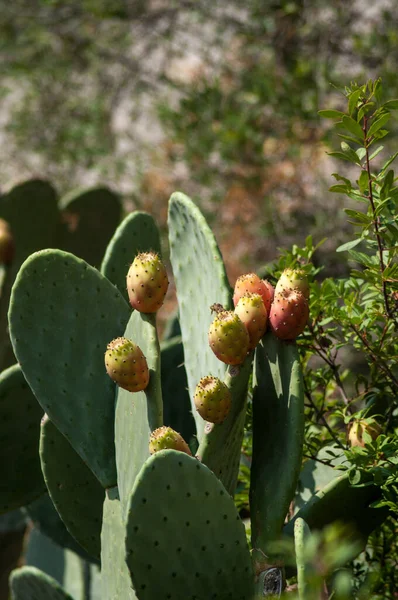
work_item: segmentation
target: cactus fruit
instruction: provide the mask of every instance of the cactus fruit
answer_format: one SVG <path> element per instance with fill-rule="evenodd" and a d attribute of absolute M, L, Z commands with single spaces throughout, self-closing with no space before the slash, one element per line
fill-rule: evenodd
<path fill-rule="evenodd" d="M 108 344 L 105 356 L 105 364 L 108 375 L 121 387 L 131 392 L 138 392 L 143 390 L 148 386 L 149 380 L 149 371 L 146 359 L 139 346 L 138 346 L 131 341 L 120 336 Z"/>
<path fill-rule="evenodd" d="M 309 308 L 307 300 L 301 292 L 297 290 L 286 290 L 280 293 L 276 293 L 271 307 L 270 316 L 270 324 L 273 332 L 279 339 L 286 340 L 293 340 L 299 336 L 303 331 L 307 323 L 309 315 Z"/>
<path fill-rule="evenodd" d="M 263 296 L 264 303 L 267 310 L 267 314 L 269 315 L 271 305 L 274 299 L 275 291 L 275 290 L 272 284 L 267 280 L 263 279 L 262 281 L 268 292 L 268 302 L 266 303 Z"/>
<path fill-rule="evenodd" d="M 194 398 L 195 405 L 198 412 L 202 418 L 209 422 L 218 424 L 223 422 L 229 413 L 231 405 L 231 394 L 229 388 L 219 379 L 210 375 L 202 378 L 196 387 Z"/>
<path fill-rule="evenodd" d="M 11 264 L 14 256 L 15 248 L 14 244 L 14 240 L 9 224 L 4 220 L 0 218 L 0 263 L 7 265 Z"/>
<path fill-rule="evenodd" d="M 300 269 L 285 269 L 282 273 L 279 279 L 275 288 L 275 294 L 278 294 L 285 290 L 295 290 L 301 292 L 308 301 L 309 297 L 309 288 L 308 279 L 306 275 L 304 270 Z"/>
<path fill-rule="evenodd" d="M 210 327 L 208 337 L 210 346 L 217 358 L 223 362 L 230 365 L 238 365 L 244 362 L 249 348 L 249 335 L 245 326 L 238 316 L 233 311 L 221 311 L 215 318 Z"/>
<path fill-rule="evenodd" d="M 259 294 L 263 298 L 264 305 L 267 310 L 267 315 L 269 312 L 272 300 L 272 291 L 254 272 L 240 276 L 237 280 L 235 284 L 233 299 L 234 306 L 236 306 L 239 300 L 244 294 L 249 293 Z"/>
<path fill-rule="evenodd" d="M 363 439 L 363 435 L 365 432 L 374 440 L 381 434 L 382 430 L 381 426 L 373 419 L 360 419 L 351 423 L 348 434 L 348 439 L 351 447 L 365 447 L 365 440 Z"/>
<path fill-rule="evenodd" d="M 171 427 L 163 426 L 153 431 L 150 436 L 149 450 L 151 454 L 163 450 L 169 449 L 183 452 L 189 455 L 192 455 L 188 445 L 179 433 L 174 430 Z"/>
<path fill-rule="evenodd" d="M 266 331 L 268 316 L 267 311 L 262 298 L 259 294 L 246 293 L 240 298 L 235 308 L 235 312 L 245 325 L 249 335 L 249 350 L 254 349 Z"/>
<path fill-rule="evenodd" d="M 145 252 L 137 255 L 134 260 L 127 274 L 127 288 L 130 303 L 132 307 L 140 312 L 147 313 L 155 313 L 162 305 L 169 285 L 166 269 L 158 254 L 154 252 Z"/>

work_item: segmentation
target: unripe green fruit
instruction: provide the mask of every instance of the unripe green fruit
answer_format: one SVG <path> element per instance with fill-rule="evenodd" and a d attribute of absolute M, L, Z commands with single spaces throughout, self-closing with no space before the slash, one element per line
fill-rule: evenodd
<path fill-rule="evenodd" d="M 168 287 L 168 280 L 166 268 L 157 253 L 151 252 L 138 254 L 131 265 L 127 275 L 127 289 L 130 303 L 133 308 L 144 313 L 154 313 L 162 306 Z"/>
<path fill-rule="evenodd" d="M 249 336 L 245 326 L 238 316 L 231 311 L 221 311 L 215 318 L 209 329 L 208 337 L 210 346 L 216 356 L 223 362 L 230 365 L 238 365 L 244 362 L 249 348 Z"/>
<path fill-rule="evenodd" d="M 149 382 L 149 371 L 146 359 L 140 348 L 130 340 L 120 337 L 109 343 L 105 355 L 105 364 L 108 375 L 121 387 L 131 392 L 138 392 L 144 390 L 147 386 Z"/>
<path fill-rule="evenodd" d="M 228 415 L 231 404 L 231 394 L 229 388 L 219 378 L 211 376 L 207 376 L 202 378 L 196 387 L 194 396 L 194 400 L 196 408 L 201 417 L 207 421 L 213 423 L 222 423 Z"/>
<path fill-rule="evenodd" d="M 187 454 L 192 455 L 188 445 L 179 433 L 174 430 L 171 427 L 163 426 L 158 428 L 151 433 L 149 447 L 150 455 L 161 450 L 170 449 L 187 453 Z"/>

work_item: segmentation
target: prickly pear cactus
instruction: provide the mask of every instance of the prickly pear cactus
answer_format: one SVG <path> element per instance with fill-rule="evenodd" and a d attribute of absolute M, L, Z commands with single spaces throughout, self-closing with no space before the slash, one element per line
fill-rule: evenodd
<path fill-rule="evenodd" d="M 179 315 L 169 330 L 182 333 L 159 343 L 156 312 L 147 313 L 146 294 L 131 308 L 127 289 L 129 269 L 137 255 L 153 251 L 160 262 L 160 235 L 150 214 L 137 212 L 123 220 L 107 247 L 100 272 L 72 254 L 59 250 L 37 251 L 23 262 L 13 286 L 9 314 L 10 337 L 19 363 L 0 376 L 0 415 L 13 424 L 14 440 L 5 440 L 18 458 L 18 470 L 24 473 L 18 489 L 10 458 L 6 466 L 4 488 L 0 488 L 0 509 L 28 502 L 26 511 L 40 534 L 47 535 L 64 550 L 72 548 L 79 556 L 101 564 L 103 598 L 114 600 L 209 600 L 247 600 L 281 592 L 285 583 L 284 568 L 272 554 L 272 544 L 296 530 L 296 545 L 299 556 L 303 538 L 300 518 L 315 530 L 346 513 L 363 536 L 377 523 L 368 506 L 376 499 L 375 485 L 352 489 L 345 474 L 303 499 L 293 519 L 283 527 L 296 488 L 301 466 L 304 422 L 304 397 L 300 361 L 291 330 L 277 340 L 276 329 L 286 329 L 282 309 L 278 313 L 272 287 L 252 274 L 238 281 L 234 297 L 238 310 L 230 313 L 241 336 L 239 340 L 226 338 L 235 359 L 227 367 L 216 345 L 222 337 L 211 326 L 216 316 L 232 308 L 232 293 L 216 241 L 202 214 L 191 200 L 179 192 L 170 198 L 169 219 L 171 261 L 177 288 Z M 252 391 L 253 449 L 250 489 L 251 533 L 255 559 L 250 556 L 244 526 L 234 505 L 248 401 Z M 69 596 L 39 572 L 18 570 L 11 579 L 16 600 L 31 586 L 26 598 L 62 600 Z M 129 348 L 140 349 L 141 372 L 145 365 L 145 381 L 137 387 L 116 368 L 121 354 L 106 355 L 113 340 L 124 337 Z M 87 234 L 95 224 L 86 220 L 84 197 L 79 209 L 72 197 L 63 210 L 70 216 L 67 225 Z M 199 382 L 211 377 L 218 378 L 223 395 L 214 412 L 213 403 L 195 391 Z M 148 309 L 157 310 L 163 301 L 167 277 L 165 268 L 159 283 L 163 297 Z M 270 305 L 278 319 L 263 336 Z M 239 300 L 238 295 L 260 291 L 259 296 Z M 49 416 L 42 421 L 39 458 L 39 424 L 43 411 Z M 306 297 L 298 317 L 308 316 Z M 96 201 L 86 199 L 88 216 Z M 293 290 L 280 292 L 298 295 L 296 278 Z M 70 244 L 79 242 L 68 230 Z M 146 283 L 150 289 L 158 269 Z M 261 315 L 261 330 L 253 324 Z M 130 355 L 135 369 L 138 354 Z"/>

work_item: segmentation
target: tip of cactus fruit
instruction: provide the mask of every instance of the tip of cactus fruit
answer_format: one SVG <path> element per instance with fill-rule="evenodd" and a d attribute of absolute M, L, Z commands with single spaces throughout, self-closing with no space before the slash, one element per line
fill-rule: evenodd
<path fill-rule="evenodd" d="M 183 452 L 191 456 L 192 454 L 188 445 L 180 434 L 168 426 L 163 426 L 153 431 L 150 436 L 149 447 L 150 454 L 153 454 L 161 450 L 165 450 L 169 449 Z"/>

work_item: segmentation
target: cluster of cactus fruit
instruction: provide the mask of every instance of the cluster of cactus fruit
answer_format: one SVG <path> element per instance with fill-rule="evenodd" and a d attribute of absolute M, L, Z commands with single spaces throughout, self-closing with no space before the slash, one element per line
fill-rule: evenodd
<path fill-rule="evenodd" d="M 217 314 L 210 326 L 208 334 L 209 345 L 217 358 L 227 365 L 238 366 L 244 362 L 249 352 L 254 350 L 266 332 L 269 321 L 273 335 L 283 340 L 293 342 L 304 330 L 309 318 L 309 286 L 305 271 L 298 269 L 285 269 L 279 279 L 275 289 L 269 281 L 263 280 L 255 273 L 242 274 L 236 281 L 233 295 L 234 311 L 227 310 L 219 303 L 213 304 L 209 309 Z M 127 290 L 131 307 L 145 314 L 154 313 L 162 306 L 168 287 L 167 270 L 158 254 L 152 251 L 137 254 L 127 273 Z M 149 371 L 146 359 L 140 347 L 131 340 L 117 337 L 108 344 L 105 359 L 106 370 L 111 379 L 122 388 L 131 392 L 139 392 L 145 390 L 149 383 Z M 209 374 L 201 378 L 195 389 L 193 400 L 197 411 L 204 420 L 210 423 L 219 424 L 225 420 L 231 408 L 231 394 L 227 385 L 217 377 Z M 178 432 L 174 432 L 168 427 L 159 427 L 151 434 L 150 441 L 151 454 L 158 450 L 171 449 L 191 453 L 189 447 Z"/>
<path fill-rule="evenodd" d="M 308 282 L 301 270 L 285 270 L 275 287 L 253 274 L 241 276 L 232 291 L 215 238 L 196 205 L 182 193 L 174 193 L 169 202 L 169 231 L 170 257 L 177 293 L 179 312 L 162 341 L 157 337 L 156 316 L 168 289 L 168 275 L 161 259 L 159 232 L 151 215 L 137 211 L 127 216 L 115 231 L 98 270 L 73 254 L 60 250 L 43 250 L 29 255 L 21 266 L 12 288 L 8 318 L 12 345 L 18 363 L 0 374 L 1 421 L 17 425 L 8 438 L 0 435 L 1 455 L 12 452 L 18 468 L 3 472 L 0 505 L 2 513 L 23 505 L 34 524 L 60 545 L 101 566 L 101 597 L 105 600 L 254 600 L 284 589 L 284 568 L 272 545 L 283 536 L 292 536 L 295 519 L 303 518 L 310 528 L 319 529 L 344 515 L 364 537 L 376 524 L 369 508 L 377 492 L 374 486 L 352 489 L 346 475 L 332 475 L 326 488 L 315 492 L 285 524 L 300 476 L 304 435 L 304 393 L 301 366 L 295 340 L 308 321 Z M 252 403 L 253 443 L 250 484 L 251 553 L 245 530 L 233 500 L 237 485 L 248 400 Z M 67 599 L 73 597 L 42 572 L 30 566 L 15 570 L 11 578 L 13 600 Z"/>

